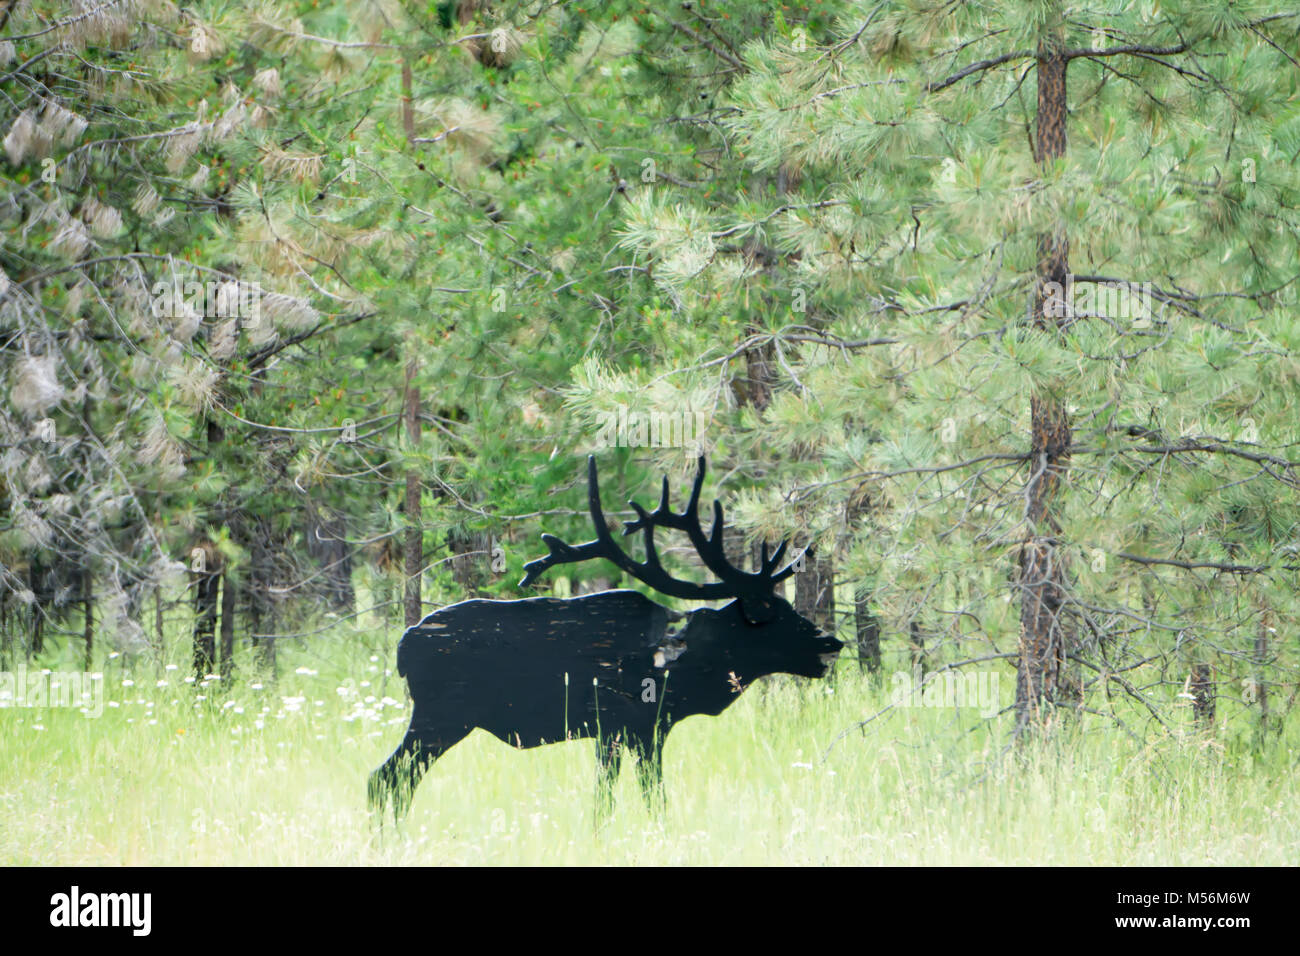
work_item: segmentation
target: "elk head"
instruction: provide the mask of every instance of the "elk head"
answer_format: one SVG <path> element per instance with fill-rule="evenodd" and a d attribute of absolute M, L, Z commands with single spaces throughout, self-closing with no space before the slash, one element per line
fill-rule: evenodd
<path fill-rule="evenodd" d="M 623 534 L 644 533 L 645 561 L 638 562 L 621 549 L 608 528 L 601 504 L 595 457 L 588 456 L 588 504 L 597 539 L 573 546 L 550 534 L 542 534 L 549 554 L 526 564 L 521 586 L 527 586 L 552 567 L 602 557 L 661 594 L 691 600 L 734 599 L 720 610 L 694 611 L 686 633 L 713 637 L 701 651 L 725 655 L 742 648 L 754 678 L 753 663 L 764 673 L 786 672 L 811 677 L 825 676 L 843 644 L 824 634 L 775 592 L 776 585 L 795 574 L 797 560 L 781 568 L 788 544 L 783 540 L 771 554 L 766 543 L 762 545 L 759 570 L 747 573 L 731 564 L 724 553 L 723 540 L 725 524 L 721 502 L 714 500 L 712 529 L 707 535 L 700 524 L 699 505 L 705 472 L 705 459 L 700 457 L 687 507 L 680 513 L 670 507 L 668 478 L 664 476 L 660 503 L 651 513 L 632 500 L 628 503 L 638 517 L 625 523 Z M 717 581 L 702 584 L 673 578 L 662 566 L 653 536 L 657 527 L 684 532 L 701 560 Z M 710 626 L 701 628 L 705 618 L 710 619 Z"/>

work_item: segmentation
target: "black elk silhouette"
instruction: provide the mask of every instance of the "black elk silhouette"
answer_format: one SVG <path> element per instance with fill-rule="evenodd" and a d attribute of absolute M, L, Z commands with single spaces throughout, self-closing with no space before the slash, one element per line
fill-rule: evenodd
<path fill-rule="evenodd" d="M 843 645 L 802 617 L 773 588 L 794 573 L 794 563 L 778 571 L 787 547 L 784 541 L 770 557 L 764 544 L 759 571 L 746 573 L 730 564 L 723 551 L 723 511 L 715 500 L 712 532 L 706 536 L 699 523 L 699 500 L 706 469 L 701 457 L 688 505 L 681 514 L 671 510 L 666 476 L 659 506 L 652 513 L 629 501 L 637 517 L 625 524 L 624 534 L 644 532 L 645 561 L 636 562 L 619 547 L 605 523 L 594 456 L 588 460 L 588 500 L 597 539 L 574 547 L 547 533 L 542 536 L 550 553 L 525 565 L 524 587 L 554 566 L 603 557 L 664 596 L 699 600 L 734 599 L 723 607 L 682 613 L 669 610 L 634 590 L 611 590 L 568 599 L 470 600 L 440 609 L 405 631 L 396 653 L 398 673 L 406 678 L 415 705 L 403 742 L 369 780 L 370 804 L 382 814 L 390 797 L 397 817 L 403 816 L 424 773 L 437 758 L 478 727 L 519 748 L 595 736 L 599 747 L 598 813 L 608 812 L 623 750 L 636 752 L 641 786 L 652 805 L 662 799 L 661 755 L 666 733 L 679 720 L 696 714 L 720 715 L 754 679 L 779 672 L 813 678 L 826 676 Z M 656 527 L 684 532 L 716 582 L 700 584 L 674 579 L 663 569 L 653 540 Z"/>

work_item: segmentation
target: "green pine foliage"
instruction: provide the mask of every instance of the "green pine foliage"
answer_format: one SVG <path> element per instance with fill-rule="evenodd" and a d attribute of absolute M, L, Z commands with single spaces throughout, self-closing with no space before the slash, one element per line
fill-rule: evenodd
<path fill-rule="evenodd" d="M 681 502 L 698 453 L 710 461 L 705 493 L 726 502 L 734 554 L 787 537 L 833 570 L 834 629 L 851 647 L 868 619 L 879 622 L 887 671 L 975 665 L 1013 679 L 1021 632 L 1017 555 L 1026 539 L 1032 402 L 1048 399 L 1068 412 L 1073 437 L 1054 516 L 1082 720 L 1142 737 L 1183 731 L 1208 693 L 1236 734 L 1279 732 L 1296 699 L 1300 569 L 1300 324 L 1300 16 L 1288 5 L 1255 0 L 951 3 L 930 0 L 561 4 L 504 0 L 258 0 L 20 1 L 0 6 L 0 616 L 4 655 L 79 665 L 84 632 L 144 670 L 172 661 L 194 627 L 196 561 L 218 561 L 230 592 L 239 670 L 268 666 L 247 651 L 266 635 L 328 642 L 400 627 L 407 474 L 418 475 L 425 609 L 477 595 L 512 599 L 543 528 L 571 542 L 590 538 L 582 461 L 596 454 L 610 518 L 630 496 L 652 505 L 663 473 Z M 1037 57 L 1050 47 L 1068 55 L 1065 155 L 1036 162 Z M 1052 329 L 1032 323 L 1043 235 L 1064 234 L 1073 281 L 1064 318 Z M 556 593 L 633 584 L 603 565 L 554 581 Z M 665 562 L 685 578 L 705 571 L 683 546 L 665 548 Z M 402 422 L 409 394 L 421 405 L 418 439 Z"/>

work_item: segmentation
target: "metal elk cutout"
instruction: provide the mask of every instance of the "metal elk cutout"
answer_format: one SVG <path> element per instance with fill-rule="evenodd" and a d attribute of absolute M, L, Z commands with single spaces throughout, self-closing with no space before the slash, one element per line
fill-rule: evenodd
<path fill-rule="evenodd" d="M 399 747 L 369 779 L 370 803 L 382 815 L 389 798 L 399 819 L 409 807 L 414 790 L 432 762 L 478 727 L 521 749 L 577 738 L 597 737 L 599 761 L 598 812 L 609 811 L 623 748 L 636 752 L 640 780 L 648 802 L 661 800 L 661 754 L 667 731 L 681 719 L 698 714 L 720 715 L 754 679 L 779 672 L 815 678 L 827 675 L 843 644 L 822 633 L 773 590 L 794 572 L 793 564 L 777 571 L 787 548 L 783 542 L 770 557 L 764 545 L 759 571 L 748 573 L 731 565 L 723 552 L 723 507 L 714 501 L 712 531 L 707 536 L 700 526 L 699 503 L 706 465 L 701 457 L 687 507 L 680 514 L 671 510 L 666 476 L 659 506 L 651 513 L 630 501 L 637 518 L 626 523 L 624 534 L 644 533 L 645 561 L 637 562 L 621 549 L 607 527 L 600 500 L 595 457 L 588 460 L 588 500 L 597 539 L 575 547 L 544 533 L 549 554 L 527 564 L 521 586 L 530 585 L 552 567 L 603 557 L 664 596 L 700 600 L 734 599 L 722 608 L 675 612 L 632 590 L 611 590 L 568 599 L 470 600 L 440 609 L 406 630 L 397 651 L 397 672 L 406 678 L 414 704 L 410 726 Z M 674 579 L 662 568 L 653 537 L 656 527 L 684 532 L 716 582 L 701 584 Z"/>

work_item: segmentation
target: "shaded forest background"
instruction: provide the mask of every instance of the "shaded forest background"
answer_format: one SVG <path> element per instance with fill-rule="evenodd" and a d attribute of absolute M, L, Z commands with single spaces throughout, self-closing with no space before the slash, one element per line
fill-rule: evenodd
<path fill-rule="evenodd" d="M 0 0 L 0 367 L 0 630 L 4 660 L 91 668 L 102 653 L 156 661 L 179 625 L 192 643 L 195 674 L 275 673 L 278 641 L 331 639 L 362 617 L 398 628 L 436 607 L 475 595 L 512 597 L 543 528 L 572 541 L 587 538 L 582 458 L 599 455 L 607 502 L 650 498 L 660 473 L 682 487 L 701 452 L 710 460 L 709 493 L 726 500 L 738 562 L 782 537 L 814 548 L 789 595 L 801 611 L 848 642 L 866 672 L 993 668 L 1015 675 L 1019 725 L 1081 712 L 1114 719 L 1133 732 L 1237 719 L 1264 736 L 1293 708 L 1297 694 L 1300 194 L 1300 15 L 1288 5 L 1251 2 L 763 3 L 745 0 L 658 3 L 169 2 Z M 627 584 L 599 565 L 554 585 L 560 594 Z M 685 549 L 667 554 L 690 575 Z"/>

